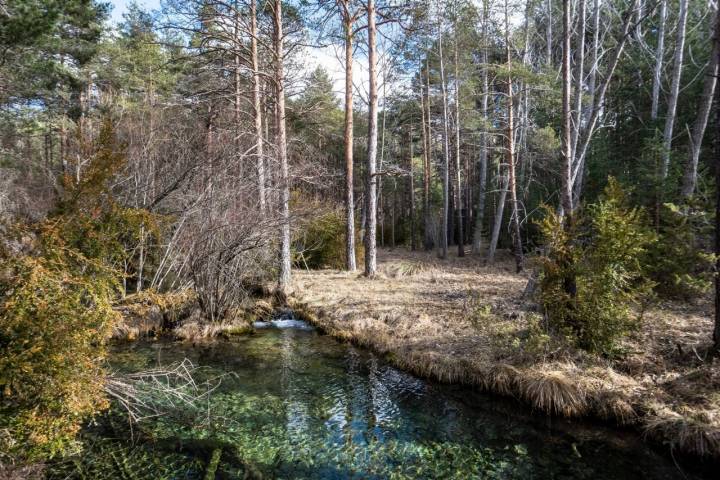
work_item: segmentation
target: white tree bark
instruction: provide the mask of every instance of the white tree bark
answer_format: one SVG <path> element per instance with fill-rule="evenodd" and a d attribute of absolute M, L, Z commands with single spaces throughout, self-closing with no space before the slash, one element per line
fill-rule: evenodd
<path fill-rule="evenodd" d="M 563 162 L 561 199 L 561 206 L 565 216 L 571 216 L 573 212 L 573 181 L 572 177 L 573 163 L 572 140 L 572 127 L 570 89 L 571 84 L 570 65 L 571 29 L 570 20 L 570 0 L 563 0 L 563 39 L 562 62 L 562 120 L 563 124 L 561 149 Z"/>
<path fill-rule="evenodd" d="M 659 18 L 658 35 L 655 56 L 655 64 L 653 78 L 653 84 L 651 104 L 651 120 L 655 121 L 658 117 L 659 95 L 661 87 L 661 81 L 663 62 L 665 34 L 665 25 L 667 17 L 667 0 L 661 0 L 660 7 Z"/>
<path fill-rule="evenodd" d="M 713 35 L 713 46 L 706 70 L 702 94 L 700 98 L 695 121 L 693 125 L 690 137 L 690 153 L 688 162 L 685 169 L 681 191 L 681 197 L 688 198 L 692 196 L 696 188 L 698 164 L 703 140 L 713 102 L 719 72 L 719 67 L 720 47 Z M 713 28 L 718 22 L 718 12 L 716 9 L 713 18 Z"/>
<path fill-rule="evenodd" d="M 499 238 L 500 229 L 501 229 L 508 189 L 508 176 L 503 176 L 499 183 L 502 184 L 496 210 L 494 220 L 489 246 L 487 258 L 487 264 L 493 264 Z"/>
<path fill-rule="evenodd" d="M 670 162 L 670 157 L 676 112 L 683 66 L 688 0 L 680 0 L 679 4 L 678 23 L 677 28 L 673 70 L 670 90 L 668 100 L 668 104 L 663 135 L 663 144 L 661 170 L 661 178 L 663 181 L 668 177 Z"/>
<path fill-rule="evenodd" d="M 574 96 L 572 108 L 572 137 L 571 154 L 573 159 L 577 157 L 575 154 L 582 124 L 582 101 L 583 95 L 585 40 L 585 34 L 586 26 L 585 22 L 586 14 L 586 0 L 578 0 L 577 8 L 578 21 L 577 19 L 574 82 Z"/>

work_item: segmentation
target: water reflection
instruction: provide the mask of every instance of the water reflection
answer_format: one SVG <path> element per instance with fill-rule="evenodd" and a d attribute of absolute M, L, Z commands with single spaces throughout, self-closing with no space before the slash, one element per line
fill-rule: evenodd
<path fill-rule="evenodd" d="M 211 428 L 188 426 L 172 418 L 156 418 L 142 427 L 155 438 L 188 444 L 195 439 L 217 441 L 228 455 L 235 451 L 246 470 L 250 468 L 272 478 L 514 478 L 622 479 L 643 478 L 698 478 L 687 472 L 681 473 L 670 460 L 653 452 L 630 434 L 622 435 L 603 428 L 580 426 L 532 415 L 509 400 L 482 395 L 465 388 L 431 384 L 395 369 L 368 352 L 336 342 L 309 329 L 284 328 L 284 324 L 238 340 L 201 347 L 178 343 L 132 344 L 121 347 L 112 358 L 119 368 L 137 370 L 186 358 L 207 367 L 202 373 L 209 378 L 231 372 L 210 400 Z M 203 465 L 206 453 L 187 450 L 188 461 Z M 238 472 L 223 462 L 217 478 L 232 478 Z"/>

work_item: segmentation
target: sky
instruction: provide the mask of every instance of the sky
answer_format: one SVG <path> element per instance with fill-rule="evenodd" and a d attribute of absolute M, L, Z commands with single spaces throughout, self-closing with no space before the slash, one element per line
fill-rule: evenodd
<path fill-rule="evenodd" d="M 133 0 L 110 0 L 110 2 L 114 7 L 111 13 L 111 22 L 116 24 L 122 21 L 122 16 L 127 10 L 127 6 L 133 2 Z M 158 9 L 160 5 L 160 0 L 135 0 L 137 4 L 147 10 L 151 10 Z"/>
<path fill-rule="evenodd" d="M 341 60 L 342 56 L 338 60 L 338 53 L 342 54 L 345 52 L 337 52 L 335 46 L 327 46 L 323 48 L 308 48 L 304 53 L 304 70 L 308 72 L 314 70 L 317 66 L 321 66 L 327 71 L 333 82 L 335 93 L 338 99 L 342 98 L 344 90 L 344 66 Z M 356 59 L 354 63 L 353 72 L 354 83 L 359 90 L 355 92 L 363 96 L 367 89 L 367 69 L 363 62 Z M 117 24 L 123 20 L 122 16 L 127 10 L 129 4 L 133 3 L 133 0 L 110 0 L 113 7 L 110 20 L 112 24 Z M 134 0 L 143 9 L 152 11 L 159 9 L 161 0 Z"/>

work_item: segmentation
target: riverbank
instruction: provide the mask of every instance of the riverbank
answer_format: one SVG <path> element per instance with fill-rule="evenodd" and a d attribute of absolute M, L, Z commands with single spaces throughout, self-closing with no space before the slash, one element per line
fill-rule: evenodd
<path fill-rule="evenodd" d="M 440 261 L 431 253 L 399 250 L 379 252 L 377 278 L 368 279 L 359 274 L 332 270 L 295 272 L 290 304 L 297 314 L 332 336 L 371 348 L 398 366 L 419 375 L 443 381 L 473 385 L 494 393 L 516 397 L 543 413 L 573 417 L 592 416 L 639 428 L 648 439 L 666 444 L 674 451 L 720 461 L 720 364 L 704 357 L 712 329 L 709 305 L 682 306 L 658 304 L 645 313 L 641 330 L 623 344 L 624 356 L 613 359 L 600 358 L 569 347 L 543 333 L 541 318 L 522 297 L 528 277 L 515 274 L 510 258 L 502 258 L 493 266 L 484 266 L 481 258 L 472 255 Z"/>

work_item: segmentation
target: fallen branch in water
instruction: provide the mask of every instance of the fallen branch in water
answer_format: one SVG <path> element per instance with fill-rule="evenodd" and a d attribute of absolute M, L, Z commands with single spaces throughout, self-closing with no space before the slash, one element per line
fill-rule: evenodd
<path fill-rule="evenodd" d="M 198 369 L 190 360 L 186 359 L 171 365 L 136 373 L 124 374 L 115 373 L 106 378 L 105 385 L 105 390 L 109 397 L 117 401 L 127 413 L 131 423 L 138 423 L 144 420 L 162 415 L 181 409 L 199 410 L 201 402 L 206 405 L 212 392 L 221 384 L 221 377 L 198 384 L 195 379 L 195 374 Z"/>

